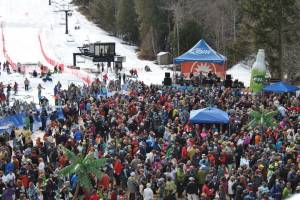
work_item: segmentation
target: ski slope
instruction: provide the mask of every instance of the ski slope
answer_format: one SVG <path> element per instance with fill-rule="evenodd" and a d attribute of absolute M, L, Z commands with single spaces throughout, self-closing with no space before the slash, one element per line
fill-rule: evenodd
<path fill-rule="evenodd" d="M 40 43 L 46 56 L 57 62 L 68 66 L 73 64 L 72 58 L 72 54 L 79 51 L 77 47 L 84 44 L 98 41 L 105 42 L 116 42 L 116 53 L 127 58 L 125 63 L 123 63 L 124 69 L 123 73 L 128 73 L 130 69 L 137 69 L 139 77 L 138 79 L 148 84 L 161 84 L 165 74 L 168 70 L 163 69 L 159 66 L 150 61 L 142 60 L 139 59 L 136 52 L 137 47 L 124 44 L 122 40 L 111 36 L 106 32 L 95 25 L 78 12 L 78 8 L 71 4 L 71 0 L 51 0 L 52 4 L 50 7 L 47 0 L 0 0 L 0 23 L 3 24 L 3 30 L 5 38 L 5 46 L 9 55 L 14 62 L 27 63 L 41 63 L 49 67 L 51 67 L 48 61 L 42 53 Z M 81 73 L 87 73 L 84 69 L 95 69 L 95 63 L 83 58 L 79 58 L 80 63 L 76 64 L 82 68 Z M 69 21 L 69 34 L 65 35 L 65 14 L 60 10 L 67 9 L 72 10 L 72 15 L 68 17 Z M 244 81 L 244 74 L 240 79 L 240 69 L 243 73 L 243 68 L 237 67 L 229 72 L 236 75 L 233 77 Z M 78 77 L 68 72 L 65 78 L 69 81 L 75 80 L 78 81 Z M 151 67 L 152 72 L 145 72 L 143 68 L 147 65 Z M 109 78 L 114 80 L 114 76 L 110 71 Z M 79 26 L 80 30 L 75 30 L 74 26 Z M 95 76 L 91 75 L 92 79 Z"/>
<path fill-rule="evenodd" d="M 248 66 L 242 63 L 239 63 L 235 65 L 232 68 L 227 71 L 227 74 L 231 74 L 233 79 L 233 80 L 238 79 L 238 80 L 243 82 L 246 88 L 250 86 L 251 72 L 251 67 Z"/>

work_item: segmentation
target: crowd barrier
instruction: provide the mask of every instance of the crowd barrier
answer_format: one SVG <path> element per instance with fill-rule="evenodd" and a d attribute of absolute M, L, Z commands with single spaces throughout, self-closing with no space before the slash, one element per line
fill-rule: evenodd
<path fill-rule="evenodd" d="M 1 23 L 2 37 L 2 44 L 3 48 L 2 51 L 3 49 L 3 54 L 6 60 L 10 65 L 13 70 L 17 70 L 17 64 L 14 62 L 13 61 L 8 54 L 5 43 L 4 31 L 3 30 L 3 26 Z"/>
<path fill-rule="evenodd" d="M 40 50 L 41 50 L 43 56 L 48 63 L 53 66 L 59 66 L 62 70 L 63 72 L 64 70 L 64 64 L 58 62 L 48 57 L 43 48 L 40 35 L 39 34 L 38 38 L 40 46 Z"/>
<path fill-rule="evenodd" d="M 4 126 L 12 125 L 16 127 L 20 127 L 24 125 L 25 120 L 25 116 L 26 116 L 24 112 L 17 114 L 8 116 L 0 119 L 0 125 L 1 127 Z"/>
<path fill-rule="evenodd" d="M 24 127 L 26 114 L 25 112 L 22 112 L 17 114 L 8 116 L 3 118 L 0 118 L 0 134 L 4 132 L 6 130 L 10 129 L 10 126 L 12 126 L 20 128 Z M 55 118 L 58 119 L 65 119 L 64 113 L 62 108 L 56 108 L 56 114 Z M 41 120 L 39 116 L 37 115 L 34 116 L 34 121 L 37 122 L 41 122 Z M 50 118 L 49 114 L 48 116 L 48 120 Z"/>
<path fill-rule="evenodd" d="M 58 62 L 52 59 L 48 56 L 47 55 L 43 47 L 41 37 L 39 34 L 38 38 L 40 46 L 41 51 L 43 56 L 48 63 L 53 66 L 60 66 L 65 73 L 71 74 L 79 78 L 87 84 L 90 85 L 92 82 L 93 78 L 86 72 L 80 70 L 67 68 L 64 64 Z"/>

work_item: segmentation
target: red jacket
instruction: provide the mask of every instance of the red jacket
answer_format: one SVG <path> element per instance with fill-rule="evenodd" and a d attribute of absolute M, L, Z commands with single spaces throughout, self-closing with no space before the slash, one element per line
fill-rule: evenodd
<path fill-rule="evenodd" d="M 181 150 L 181 153 L 182 159 L 186 159 L 187 157 L 187 150 L 186 146 L 183 146 Z"/>
<path fill-rule="evenodd" d="M 100 186 L 103 188 L 108 189 L 110 184 L 110 177 L 106 174 L 104 174 L 100 182 Z"/>
<path fill-rule="evenodd" d="M 100 200 L 97 194 L 95 193 L 91 195 L 89 199 L 90 200 Z"/>
<path fill-rule="evenodd" d="M 214 193 L 212 189 L 210 189 L 205 183 L 202 188 L 202 193 L 204 193 L 209 197 L 211 197 L 213 194 Z"/>
<path fill-rule="evenodd" d="M 114 163 L 114 168 L 115 174 L 120 175 L 123 168 L 120 160 L 118 158 Z"/>

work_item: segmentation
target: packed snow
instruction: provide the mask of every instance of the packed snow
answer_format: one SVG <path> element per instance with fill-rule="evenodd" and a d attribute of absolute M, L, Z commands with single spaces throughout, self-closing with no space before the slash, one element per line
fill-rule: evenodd
<path fill-rule="evenodd" d="M 250 86 L 251 72 L 251 68 L 248 66 L 242 63 L 239 63 L 235 65 L 232 68 L 227 71 L 227 74 L 231 74 L 233 80 L 238 79 L 238 80 L 243 82 L 246 88 Z"/>
<path fill-rule="evenodd" d="M 3 26 L 3 31 L 5 39 L 5 46 L 10 57 L 15 63 L 19 62 L 25 65 L 28 63 L 35 64 L 39 63 L 54 68 L 46 60 L 41 51 L 39 40 L 39 35 L 44 50 L 47 56 L 52 59 L 67 66 L 72 65 L 72 54 L 79 51 L 78 47 L 84 44 L 98 41 L 103 42 L 115 42 L 117 55 L 126 56 L 126 60 L 123 64 L 124 69 L 122 73 L 128 73 L 132 69 L 137 69 L 139 75 L 138 79 L 143 81 L 147 84 L 161 84 L 165 75 L 165 72 L 170 71 L 152 62 L 139 59 L 136 51 L 137 47 L 124 44 L 124 42 L 118 38 L 110 36 L 109 34 L 95 25 L 78 12 L 78 8 L 70 4 L 70 0 L 52 0 L 52 5 L 48 6 L 48 1 L 42 0 L 28 0 L 24 1 L 14 0 L 0 0 L 0 22 Z M 24 75 L 29 78 L 31 83 L 31 91 L 27 92 L 20 90 L 19 94 L 20 98 L 33 100 L 37 103 L 37 93 L 35 89 L 40 82 L 45 89 L 44 94 L 48 96 L 53 94 L 53 87 L 59 79 L 64 87 L 73 82 L 79 84 L 83 84 L 79 77 L 67 71 L 63 74 L 55 74 L 53 77 L 53 82 L 45 83 L 39 78 L 35 79 L 28 74 Z M 249 87 L 250 73 L 250 69 L 239 63 L 227 72 L 235 78 L 244 81 L 245 85 Z M 2 72 L 1 81 L 6 84 L 16 82 L 23 87 L 24 77 L 19 74 L 14 74 L 8 75 Z M 88 59 L 84 58 L 79 58 L 80 63 L 76 63 L 81 67 L 80 73 L 84 74 L 86 69 L 96 69 L 95 63 Z M 72 9 L 72 14 L 69 18 L 69 35 L 65 34 L 65 15 L 62 9 Z M 151 72 L 143 71 L 146 65 L 150 66 Z M 0 54 L 0 61 L 4 62 L 3 51 Z M 114 79 L 113 73 L 109 72 L 109 78 Z M 79 29 L 75 30 L 75 26 L 79 26 Z M 2 37 L 0 44 L 2 50 Z M 53 101 L 52 97 L 49 101 Z"/>

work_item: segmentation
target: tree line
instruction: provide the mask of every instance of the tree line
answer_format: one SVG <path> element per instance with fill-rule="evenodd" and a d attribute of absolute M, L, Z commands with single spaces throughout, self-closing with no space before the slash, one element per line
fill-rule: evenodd
<path fill-rule="evenodd" d="M 275 78 L 287 78 L 291 80 L 300 80 L 300 74 L 294 73 L 300 70 L 300 59 L 298 58 L 300 54 L 300 23 L 299 16 L 300 0 L 188 0 L 73 0 L 73 2 L 80 7 L 81 12 L 101 27 L 112 34 L 121 38 L 131 44 L 139 46 L 139 57 L 152 60 L 159 51 L 170 51 L 174 56 L 178 56 L 190 48 L 202 37 L 217 51 L 227 56 L 229 66 L 247 58 L 257 52 L 258 49 L 262 48 L 266 50 L 268 64 L 271 74 Z"/>

